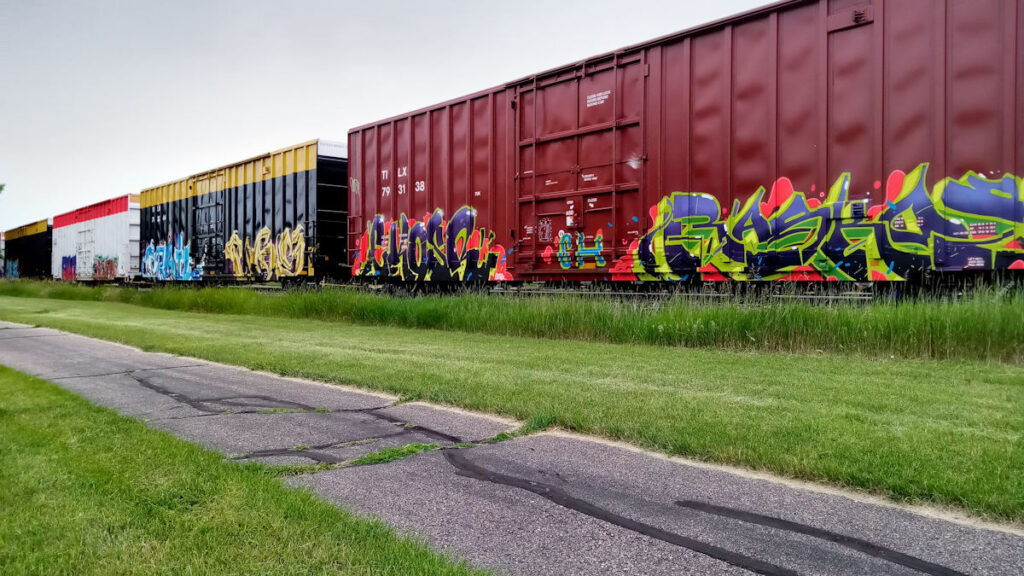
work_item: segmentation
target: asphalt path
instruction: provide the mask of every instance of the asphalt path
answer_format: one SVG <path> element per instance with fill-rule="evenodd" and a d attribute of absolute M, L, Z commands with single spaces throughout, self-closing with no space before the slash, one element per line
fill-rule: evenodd
<path fill-rule="evenodd" d="M 288 480 L 346 508 L 378 517 L 403 532 L 423 538 L 439 550 L 496 573 L 529 575 L 612 574 L 921 575 L 1019 575 L 1024 573 L 1024 536 L 1020 531 L 882 503 L 832 490 L 662 457 L 600 440 L 555 432 L 490 443 L 486 440 L 519 427 L 516 422 L 419 403 L 398 404 L 396 398 L 342 387 L 280 377 L 187 358 L 152 353 L 53 330 L 0 322 L 0 363 L 56 383 L 95 402 L 240 461 L 259 460 L 274 464 L 343 463 L 383 448 L 418 443 L 438 443 L 444 448 L 383 464 L 338 467 Z"/>

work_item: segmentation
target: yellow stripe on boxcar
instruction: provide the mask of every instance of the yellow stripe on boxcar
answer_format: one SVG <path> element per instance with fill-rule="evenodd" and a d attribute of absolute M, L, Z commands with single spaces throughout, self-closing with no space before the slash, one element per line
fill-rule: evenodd
<path fill-rule="evenodd" d="M 309 170 L 316 169 L 317 148 L 318 140 L 313 140 L 193 175 L 172 182 L 146 189 L 141 192 L 140 208 L 145 208 L 229 189 Z"/>
<path fill-rule="evenodd" d="M 46 232 L 48 228 L 48 220 L 45 219 L 38 222 L 12 229 L 5 232 L 4 236 L 6 241 L 8 241 L 33 235 Z"/>

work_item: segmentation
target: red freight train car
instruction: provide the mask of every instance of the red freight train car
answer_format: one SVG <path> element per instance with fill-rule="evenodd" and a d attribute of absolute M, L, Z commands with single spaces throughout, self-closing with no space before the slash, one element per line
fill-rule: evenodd
<path fill-rule="evenodd" d="M 1024 3 L 1019 0 L 792 0 L 512 82 L 496 88 L 352 130 L 349 135 L 351 226 L 350 251 L 356 276 L 418 281 L 531 280 L 713 281 L 718 280 L 907 280 L 928 272 L 1024 270 L 1024 48 Z"/>

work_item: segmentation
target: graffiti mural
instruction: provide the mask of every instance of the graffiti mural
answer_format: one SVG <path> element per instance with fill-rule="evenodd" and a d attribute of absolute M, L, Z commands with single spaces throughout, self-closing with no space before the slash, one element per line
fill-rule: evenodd
<path fill-rule="evenodd" d="M 849 200 L 850 173 L 843 174 L 826 195 L 811 197 L 796 190 L 786 177 L 777 181 L 769 194 L 763 187 L 745 200 L 723 210 L 716 198 L 701 193 L 673 193 L 651 209 L 652 225 L 648 232 L 630 246 L 630 254 L 616 262 L 611 270 L 616 280 L 685 280 L 699 277 L 707 281 L 744 280 L 836 281 L 849 280 L 901 281 L 923 270 L 1023 270 L 1024 262 L 1024 180 L 1008 174 L 994 180 L 971 172 L 959 179 L 946 178 L 929 190 L 925 182 L 929 166 L 925 163 L 908 174 L 898 170 L 890 175 L 885 189 L 886 199 L 877 205 Z"/>
<path fill-rule="evenodd" d="M 443 211 L 439 209 L 417 221 L 402 214 L 398 220 L 386 221 L 384 216 L 378 214 L 368 223 L 366 233 L 362 236 L 358 253 L 355 257 L 353 269 L 356 276 L 396 278 L 407 282 L 484 281 L 509 281 L 513 279 L 506 266 L 508 254 L 503 246 L 496 243 L 494 231 L 476 227 L 477 211 L 471 207 L 462 207 L 446 221 Z"/>
<path fill-rule="evenodd" d="M 269 228 L 264 227 L 255 238 L 246 238 L 244 244 L 236 229 L 225 246 L 225 257 L 228 264 L 228 273 L 240 277 L 252 277 L 271 280 L 301 275 L 306 268 L 306 244 L 305 231 L 301 225 L 293 229 L 287 228 L 275 238 Z"/>
<path fill-rule="evenodd" d="M 72 256 L 68 257 L 62 257 L 61 274 L 62 281 L 77 281 L 77 256 Z"/>
<path fill-rule="evenodd" d="M 93 281 L 111 281 L 117 279 L 119 275 L 118 268 L 118 257 L 95 257 L 93 264 Z"/>
<path fill-rule="evenodd" d="M 197 264 L 192 261 L 190 243 L 184 243 L 183 233 L 179 233 L 167 241 L 156 244 L 151 240 L 145 252 L 142 264 L 143 272 L 142 277 L 164 281 L 197 281 L 202 279 L 203 273 L 203 262 Z"/>
<path fill-rule="evenodd" d="M 575 267 L 581 269 L 589 269 L 605 267 L 606 261 L 602 254 L 603 248 L 603 230 L 598 230 L 595 235 L 593 247 L 586 247 L 586 239 L 584 233 L 563 233 L 559 239 L 558 260 L 562 269 L 568 269 Z M 550 252 L 545 254 L 546 260 L 550 260 Z M 593 262 L 586 261 L 593 258 Z M 574 236 L 576 240 L 574 245 Z"/>
<path fill-rule="evenodd" d="M 8 259 L 5 264 L 6 268 L 5 277 L 11 279 L 15 279 L 20 278 L 20 271 L 19 260 L 15 259 Z"/>

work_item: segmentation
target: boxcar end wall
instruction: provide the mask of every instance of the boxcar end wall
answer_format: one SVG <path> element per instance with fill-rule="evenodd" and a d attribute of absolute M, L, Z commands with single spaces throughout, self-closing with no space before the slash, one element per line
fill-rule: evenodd
<path fill-rule="evenodd" d="M 545 280 L 702 281 L 816 280 L 902 281 L 935 271 L 953 273 L 1024 270 L 1024 4 L 1018 0 L 794 0 L 553 70 L 436 106 L 357 128 L 350 132 L 352 234 L 349 246 L 355 275 L 404 281 Z"/>

